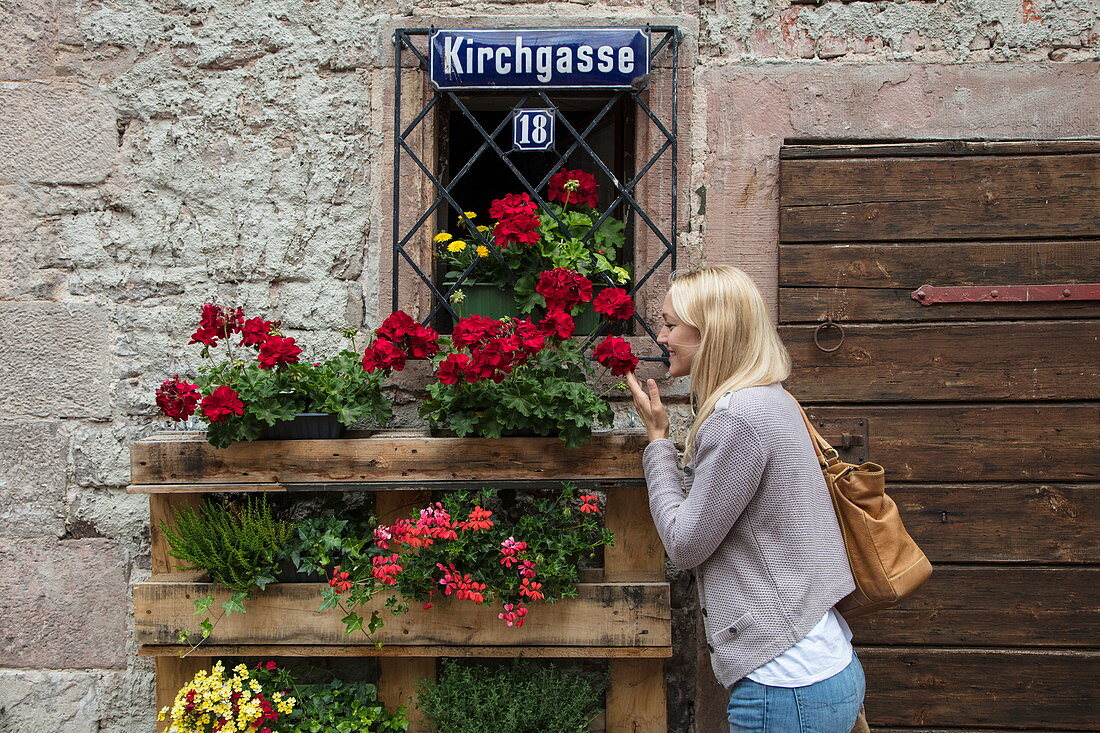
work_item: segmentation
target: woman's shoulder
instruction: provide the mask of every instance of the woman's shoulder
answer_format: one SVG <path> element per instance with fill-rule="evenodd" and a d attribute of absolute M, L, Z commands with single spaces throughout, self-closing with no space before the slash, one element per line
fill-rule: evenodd
<path fill-rule="evenodd" d="M 750 423 L 773 414 L 777 406 L 787 404 L 791 399 L 779 381 L 771 384 L 743 388 L 735 391 L 725 393 L 715 404 L 715 412 L 723 411 L 743 418 Z"/>

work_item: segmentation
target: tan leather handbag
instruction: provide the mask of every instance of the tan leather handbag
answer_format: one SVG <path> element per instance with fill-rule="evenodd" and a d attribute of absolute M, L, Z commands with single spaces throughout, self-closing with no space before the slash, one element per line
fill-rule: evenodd
<path fill-rule="evenodd" d="M 905 529 L 895 502 L 885 492 L 885 478 L 883 466 L 868 462 L 857 466 L 840 460 L 838 452 L 820 435 L 799 405 L 827 483 L 839 522 L 856 586 L 855 590 L 835 606 L 847 620 L 895 605 L 918 589 L 931 575 L 932 565 Z"/>

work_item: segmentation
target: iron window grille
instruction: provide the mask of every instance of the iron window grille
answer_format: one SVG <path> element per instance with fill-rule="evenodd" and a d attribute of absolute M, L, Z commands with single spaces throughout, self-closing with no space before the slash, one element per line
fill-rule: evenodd
<path fill-rule="evenodd" d="M 681 33 L 676 26 L 649 26 L 651 77 L 639 88 L 597 91 L 607 100 L 583 130 L 570 123 L 554 101 L 555 89 L 511 90 L 510 94 L 518 98 L 511 110 L 529 107 L 531 102 L 553 111 L 557 122 L 573 139 L 563 152 L 554 151 L 557 160 L 540 180 L 532 182 L 510 158 L 519 151 L 505 149 L 496 141 L 511 120 L 510 113 L 492 130 L 487 129 L 462 97 L 470 93 L 435 89 L 422 107 L 407 124 L 402 117 L 402 69 L 406 54 L 411 54 L 424 74 L 429 72 L 428 51 L 423 48 L 433 28 L 399 28 L 394 35 L 394 120 L 392 226 L 392 310 L 397 310 L 403 263 L 430 292 L 432 305 L 422 323 L 428 324 L 443 312 L 457 320 L 450 297 L 466 282 L 477 262 L 466 268 L 453 283 L 441 288 L 406 249 L 444 204 L 455 210 L 465 224 L 472 224 L 455 196 L 455 190 L 481 156 L 492 153 L 499 157 L 525 192 L 564 229 L 564 224 L 540 193 L 553 175 L 580 149 L 614 186 L 615 197 L 581 240 L 589 244 L 602 224 L 620 207 L 625 207 L 627 218 L 638 220 L 659 242 L 656 255 L 642 273 L 636 254 L 629 292 L 633 298 L 664 263 L 676 270 L 676 249 L 678 185 L 678 73 Z M 633 103 L 636 119 L 647 119 L 657 132 L 659 145 L 638 170 L 624 182 L 590 145 L 587 139 L 616 106 L 625 101 Z M 450 179 L 444 182 L 409 144 L 409 138 L 429 115 L 447 106 L 458 111 L 482 139 L 478 148 Z M 670 184 L 668 227 L 664 230 L 636 199 L 635 191 L 655 165 L 665 156 L 669 156 Z M 436 196 L 408 229 L 402 232 L 400 195 L 404 157 L 430 182 Z M 670 119 L 665 122 L 642 97 L 663 70 L 667 72 L 671 100 Z M 512 273 L 491 244 L 491 233 L 482 233 L 469 225 L 470 236 L 489 248 L 507 274 Z M 657 336 L 638 311 L 631 320 L 656 343 Z M 607 331 L 608 323 L 604 320 L 585 340 L 585 348 Z M 671 54 L 671 66 L 664 70 L 655 63 L 663 53 Z M 662 356 L 640 358 L 647 361 L 667 361 L 667 350 L 658 344 Z M 600 276 L 611 286 L 618 285 L 604 272 Z"/>

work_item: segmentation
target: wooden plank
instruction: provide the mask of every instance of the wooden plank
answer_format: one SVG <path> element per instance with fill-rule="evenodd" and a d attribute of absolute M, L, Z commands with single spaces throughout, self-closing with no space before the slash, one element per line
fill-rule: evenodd
<path fill-rule="evenodd" d="M 664 659 L 672 656 L 672 646 L 658 647 L 519 646 L 446 646 L 385 645 L 381 648 L 371 645 L 345 645 L 257 644 L 240 645 L 226 644 L 203 644 L 188 654 L 194 657 L 252 656 L 275 657 L 326 657 L 349 658 L 387 657 L 394 656 L 443 658 L 503 658 L 598 659 Z M 139 656 L 154 657 L 177 656 L 188 649 L 177 645 L 145 645 L 137 647 Z"/>
<path fill-rule="evenodd" d="M 1100 153 L 1069 155 L 1023 156 L 926 157 L 788 160 L 781 165 L 780 238 L 782 242 L 995 239 L 1031 239 L 1047 237 L 1096 237 L 1100 232 L 1100 208 L 1095 204 L 1100 193 Z"/>
<path fill-rule="evenodd" d="M 647 439 L 643 433 L 601 433 L 580 448 L 570 449 L 556 438 L 388 438 L 251 442 L 218 449 L 211 446 L 198 433 L 176 434 L 159 433 L 134 443 L 131 450 L 131 484 L 346 482 L 428 482 L 437 480 L 486 482 L 523 479 L 569 480 L 642 479 L 641 454 Z"/>
<path fill-rule="evenodd" d="M 830 416 L 847 419 L 862 418 L 869 421 L 869 453 L 871 460 L 886 467 L 888 481 L 935 482 L 1095 482 L 1100 479 L 1100 451 L 1094 450 L 1100 438 L 1100 403 L 1026 404 L 816 406 L 803 403 L 813 418 L 827 421 L 823 433 L 831 432 L 827 426 Z"/>
<path fill-rule="evenodd" d="M 850 624 L 859 644 L 955 646 L 1054 647 L 1100 648 L 1100 568 L 962 566 L 942 565 L 936 567 L 930 580 L 917 593 L 895 608 L 856 619 Z"/>
<path fill-rule="evenodd" d="M 653 522 L 649 507 L 647 489 L 642 488 L 614 489 L 607 492 L 605 526 L 614 533 L 614 544 L 604 549 L 604 577 L 605 582 L 633 582 L 662 581 L 666 578 L 664 548 Z"/>
<path fill-rule="evenodd" d="M 857 649 L 867 675 L 866 712 L 873 730 L 881 726 L 964 727 L 987 727 L 1074 730 L 1096 730 L 1100 698 L 1095 680 L 1100 679 L 1100 651 L 938 649 L 885 647 Z"/>
<path fill-rule="evenodd" d="M 155 691 L 156 707 L 153 718 L 155 721 L 157 713 L 165 707 L 171 707 L 174 703 L 176 695 L 183 686 L 191 681 L 198 671 L 210 668 L 212 664 L 209 658 L 193 657 L 181 658 L 177 656 L 170 657 L 157 657 L 155 661 Z M 160 733 L 168 729 L 168 720 L 157 722 L 156 730 Z"/>
<path fill-rule="evenodd" d="M 970 155 L 1032 155 L 1100 152 L 1100 140 L 1073 140 L 979 141 L 952 140 L 919 142 L 849 144 L 806 144 L 781 146 L 780 159 L 876 157 Z"/>
<path fill-rule="evenodd" d="M 606 698 L 606 729 L 612 733 L 667 733 L 667 709 L 665 685 L 664 662 L 660 660 L 611 660 L 609 667 L 609 685 Z"/>
<path fill-rule="evenodd" d="M 928 321 L 1039 320 L 1100 318 L 1100 301 L 946 304 L 925 307 L 910 298 L 911 289 L 865 288 L 784 287 L 779 290 L 779 317 L 782 324 L 803 323 L 817 324 L 826 320 L 829 314 L 847 328 L 848 323 L 890 321 Z"/>
<path fill-rule="evenodd" d="M 323 644 L 346 645 L 379 643 L 397 645 L 614 646 L 666 647 L 671 645 L 670 602 L 668 583 L 608 584 L 579 584 L 577 598 L 533 606 L 523 628 L 507 628 L 497 617 L 498 607 L 443 599 L 427 611 L 414 604 L 408 613 L 395 617 L 387 611 L 382 594 L 357 611 L 366 618 L 376 609 L 383 617 L 385 625 L 369 638 L 364 634 L 345 636 L 340 609 L 319 613 L 321 583 L 290 583 L 273 585 L 246 603 L 247 613 L 220 618 L 209 640 L 213 644 Z M 134 585 L 135 613 L 134 631 L 137 644 L 176 644 L 178 630 L 196 629 L 193 600 L 212 592 L 212 585 L 202 584 L 146 582 Z M 214 592 L 217 607 L 229 597 L 223 589 Z"/>
<path fill-rule="evenodd" d="M 911 484 L 892 482 L 887 490 L 900 508 L 907 529 L 933 562 L 1013 562 L 1100 563 L 1100 484 L 985 484 L 977 485 Z"/>
<path fill-rule="evenodd" d="M 183 494 L 179 495 L 149 495 L 150 517 L 150 551 L 152 576 L 159 577 L 170 575 L 179 581 L 199 581 L 208 580 L 209 576 L 203 571 L 199 570 L 192 571 L 182 570 L 175 566 L 182 562 L 170 555 L 170 546 L 161 528 L 162 521 L 173 527 L 175 520 L 175 513 L 186 508 L 197 509 L 203 501 L 203 496 Z"/>
<path fill-rule="evenodd" d="M 434 679 L 436 675 L 436 659 L 414 658 L 380 658 L 380 675 L 378 683 L 379 700 L 388 711 L 394 711 L 401 706 L 406 706 L 409 722 L 408 733 L 429 733 L 432 729 L 428 721 L 416 705 L 419 680 Z"/>
<path fill-rule="evenodd" d="M 1016 242 L 852 243 L 784 244 L 779 251 L 779 285 L 803 287 L 907 288 L 910 292 L 926 284 L 941 286 L 970 285 L 1016 285 L 1093 283 L 1100 282 L 1100 239 L 1064 241 L 1053 240 Z"/>
<path fill-rule="evenodd" d="M 1040 321 L 1019 323 L 899 324 L 844 324 L 845 338 L 838 350 L 827 354 L 814 345 L 815 326 L 784 326 L 779 329 L 795 367 L 788 382 L 792 390 L 810 400 L 826 400 L 841 395 L 852 401 L 950 401 L 1090 399 L 1100 394 L 1100 321 Z M 825 347 L 835 346 L 835 341 L 823 340 Z"/>

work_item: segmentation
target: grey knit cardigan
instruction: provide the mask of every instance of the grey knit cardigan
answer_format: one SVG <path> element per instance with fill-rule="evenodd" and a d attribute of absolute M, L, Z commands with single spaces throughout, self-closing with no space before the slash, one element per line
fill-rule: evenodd
<path fill-rule="evenodd" d="M 671 439 L 653 440 L 645 449 L 643 459 L 652 515 L 670 560 L 679 568 L 696 570 L 698 590 L 713 670 L 719 682 L 728 688 L 802 639 L 831 607 L 855 588 L 837 520 L 810 439 L 795 401 L 779 383 L 739 390 L 725 395 L 697 433 L 694 458 L 683 470 Z"/>

